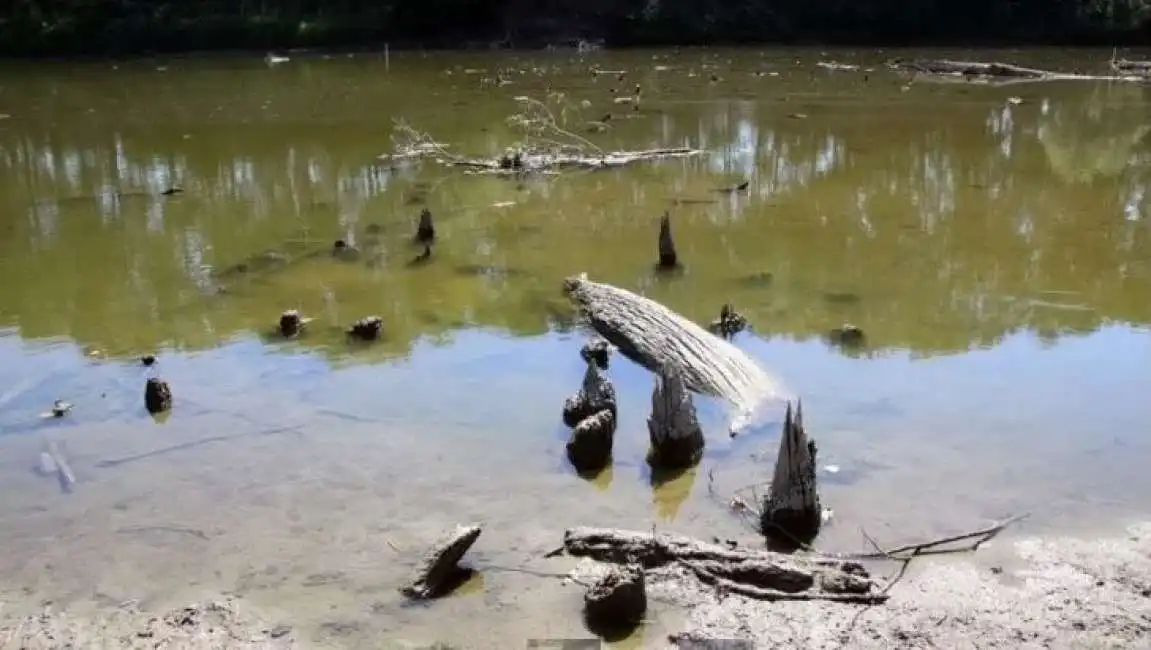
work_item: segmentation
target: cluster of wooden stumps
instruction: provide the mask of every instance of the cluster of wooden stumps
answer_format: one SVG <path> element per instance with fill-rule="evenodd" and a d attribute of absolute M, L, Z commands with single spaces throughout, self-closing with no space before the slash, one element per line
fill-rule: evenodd
<path fill-rule="evenodd" d="M 409 266 L 421 265 L 431 260 L 432 248 L 436 238 L 436 233 L 432 213 L 426 208 L 421 211 L 412 243 L 424 250 L 409 262 Z M 353 341 L 372 342 L 379 340 L 384 333 L 383 320 L 379 315 L 370 315 L 357 320 L 345 329 L 346 336 Z M 308 326 L 314 319 L 305 316 L 295 309 L 290 309 L 282 313 L 276 326 L 276 334 L 285 339 L 295 338 L 305 333 Z M 343 240 L 337 240 L 332 246 L 332 255 L 338 258 L 352 258 L 358 255 L 358 251 Z"/>
<path fill-rule="evenodd" d="M 574 431 L 566 446 L 568 458 L 579 473 L 595 475 L 611 462 L 613 440 L 617 421 L 617 404 L 615 388 L 606 373 L 611 346 L 604 340 L 597 338 L 588 342 L 581 350 L 581 356 L 587 364 L 582 384 L 577 392 L 564 401 L 562 416 L 564 423 Z M 652 408 L 648 423 L 651 446 L 647 461 L 656 471 L 676 471 L 693 467 L 702 455 L 704 440 L 691 396 L 679 374 L 672 370 L 659 373 L 652 396 Z"/>

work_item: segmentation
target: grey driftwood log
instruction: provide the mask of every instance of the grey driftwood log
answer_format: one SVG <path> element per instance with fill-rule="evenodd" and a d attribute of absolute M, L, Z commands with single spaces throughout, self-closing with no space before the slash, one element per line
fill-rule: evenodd
<path fill-rule="evenodd" d="M 657 269 L 667 271 L 679 268 L 679 263 L 677 253 L 672 234 L 669 214 L 665 212 L 660 221 L 660 226 L 658 238 L 658 256 Z"/>
<path fill-rule="evenodd" d="M 574 528 L 564 532 L 564 550 L 567 554 L 615 564 L 638 564 L 648 569 L 670 566 L 684 567 L 698 579 L 719 589 L 760 600 L 822 600 L 868 604 L 884 602 L 887 597 L 861 564 L 852 561 L 817 556 L 791 555 L 756 549 L 731 548 L 676 535 L 654 534 L 650 531 L 631 531 L 601 528 Z"/>
<path fill-rule="evenodd" d="M 154 415 L 169 410 L 172 406 L 173 397 L 169 386 L 167 382 L 159 378 L 148 378 L 145 386 L 144 397 L 145 407 L 149 413 Z"/>
<path fill-rule="evenodd" d="M 435 598 L 447 593 L 457 582 L 464 569 L 459 566 L 459 562 L 481 534 L 482 529 L 479 525 L 459 526 L 436 541 L 421 561 L 412 580 L 400 590 L 408 598 L 419 599 Z"/>
<path fill-rule="evenodd" d="M 822 510 L 818 493 L 815 442 L 808 439 L 803 423 L 801 403 L 797 403 L 794 416 L 789 403 L 785 417 L 779 450 L 770 489 L 761 505 L 761 533 L 782 543 L 807 544 L 818 535 L 822 522 Z"/>
<path fill-rule="evenodd" d="M 737 430 L 750 422 L 762 406 L 786 397 L 784 388 L 746 354 L 731 344 L 657 302 L 611 285 L 591 281 L 583 274 L 565 279 L 564 291 L 596 331 L 628 358 L 657 374 L 664 368 L 678 370 L 689 390 L 726 399 L 733 403 L 739 411 L 731 428 Z"/>
<path fill-rule="evenodd" d="M 693 466 L 700 460 L 705 443 L 692 398 L 679 372 L 673 369 L 666 369 L 657 376 L 652 396 L 652 410 L 647 422 L 651 446 L 647 459 L 653 467 L 663 469 L 681 469 Z"/>
<path fill-rule="evenodd" d="M 622 630 L 636 626 L 643 620 L 647 605 L 644 569 L 640 564 L 626 564 L 611 567 L 585 591 L 584 604 L 585 619 L 592 630 Z"/>

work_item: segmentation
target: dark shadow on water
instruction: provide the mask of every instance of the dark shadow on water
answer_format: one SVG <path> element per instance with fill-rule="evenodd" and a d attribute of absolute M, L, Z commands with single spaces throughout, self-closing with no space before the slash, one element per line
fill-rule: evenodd
<path fill-rule="evenodd" d="M 585 625 L 590 632 L 608 643 L 617 643 L 625 640 L 637 633 L 642 628 L 642 620 L 634 623 L 623 625 L 609 625 L 596 622 L 588 618 L 585 611 L 583 618 Z"/>
<path fill-rule="evenodd" d="M 614 463 L 610 461 L 605 467 L 595 470 L 584 471 L 574 470 L 576 475 L 599 491 L 605 491 L 609 489 L 614 476 Z"/>
<path fill-rule="evenodd" d="M 485 580 L 483 574 L 471 567 L 460 565 L 446 580 L 437 592 L 430 597 L 424 600 L 405 598 L 401 603 L 400 608 L 421 608 L 433 606 L 436 600 L 454 597 L 458 598 L 483 592 Z"/>
<path fill-rule="evenodd" d="M 661 266 L 657 264 L 652 267 L 651 277 L 657 281 L 664 282 L 673 281 L 682 278 L 686 272 L 684 265 L 678 265 L 670 268 Z"/>
<path fill-rule="evenodd" d="M 698 463 L 690 468 L 668 469 L 657 469 L 648 464 L 649 478 L 649 484 L 652 488 L 653 504 L 656 516 L 667 521 L 673 521 L 677 516 L 681 507 L 690 496 L 698 473 Z"/>

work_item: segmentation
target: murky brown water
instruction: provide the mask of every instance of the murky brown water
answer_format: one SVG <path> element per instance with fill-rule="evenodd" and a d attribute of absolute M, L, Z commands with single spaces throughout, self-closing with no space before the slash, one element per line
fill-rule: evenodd
<path fill-rule="evenodd" d="M 709 489 L 724 495 L 765 475 L 777 440 L 774 429 L 732 441 L 723 436 L 723 405 L 700 399 L 704 422 L 715 433 L 700 471 L 652 489 L 643 461 L 650 376 L 620 359 L 613 366 L 622 416 L 614 470 L 589 484 L 566 468 L 558 407 L 581 378 L 580 334 L 565 326 L 558 281 L 577 271 L 648 294 L 703 322 L 728 300 L 744 311 L 759 332 L 737 340 L 800 394 L 825 464 L 825 501 L 837 511 L 823 545 L 855 548 L 860 524 L 886 540 L 972 526 L 1021 510 L 1035 510 L 1032 526 L 1064 527 L 1130 515 L 1150 498 L 1151 282 L 1151 87 L 1077 82 L 1010 85 L 912 83 L 887 71 L 830 72 L 814 66 L 821 58 L 877 66 L 884 53 L 692 50 L 681 52 L 492 55 L 454 54 L 298 58 L 272 67 L 257 57 L 8 66 L 0 79 L 0 327 L 0 586 L 11 607 L 35 607 L 47 599 L 81 609 L 136 598 L 159 603 L 220 589 L 237 591 L 295 625 L 300 638 L 339 647 L 377 647 L 381 639 L 482 648 L 522 647 L 523 638 L 580 635 L 578 590 L 504 566 L 556 573 L 567 566 L 539 559 L 571 524 L 659 526 L 696 534 L 746 535 Z M 430 163 L 392 169 L 375 158 L 391 148 L 392 121 L 400 118 L 467 153 L 493 155 L 523 136 L 505 121 L 519 95 L 562 93 L 568 127 L 605 148 L 705 147 L 706 157 L 519 181 L 461 174 Z M 395 588 L 423 543 L 440 528 L 474 519 L 489 525 L 474 553 L 483 581 L 431 609 L 403 607 Z M 652 279 L 656 218 L 670 209 L 687 272 L 672 282 Z M 408 269 L 415 218 L 424 204 L 436 215 L 440 241 L 432 265 Z M 1063 69 L 1098 66 L 1110 53 L 968 53 Z M 144 377 L 159 373 L 171 382 L 178 401 L 172 417 L 155 422 L 142 411 Z M 286 307 L 316 316 L 314 333 L 290 345 L 261 338 Z M 387 341 L 368 347 L 346 345 L 336 327 L 373 312 L 386 321 Z M 77 480 L 71 492 L 32 470 L 49 440 L 65 451 Z M 820 334 L 847 320 L 868 332 L 869 352 L 849 356 L 821 342 Z M 632 647 L 655 644 L 676 615 L 664 609 Z M 361 248 L 359 260 L 332 260 L 325 248 L 340 237 Z M 611 100 L 636 82 L 643 87 L 639 112 Z M 77 404 L 65 419 L 39 418 L 57 397 Z M 251 258 L 270 248 L 287 254 L 290 264 L 266 267 Z M 611 111 L 610 130 L 586 134 L 584 123 Z M 134 359 L 152 351 L 162 360 L 150 371 Z M 510 85 L 482 84 L 501 67 Z M 746 179 L 748 193 L 713 192 Z M 628 76 L 590 74 L 592 63 Z"/>

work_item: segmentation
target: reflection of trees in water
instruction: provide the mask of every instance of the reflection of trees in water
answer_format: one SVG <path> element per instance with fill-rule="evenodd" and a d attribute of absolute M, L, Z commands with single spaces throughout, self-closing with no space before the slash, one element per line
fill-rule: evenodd
<path fill-rule="evenodd" d="M 1136 84 L 1102 84 L 1093 84 L 1088 94 L 1076 100 L 1047 104 L 1039 120 L 1038 136 L 1053 172 L 1062 180 L 1069 183 L 1086 183 L 1098 178 L 1113 178 L 1121 175 L 1138 155 L 1146 153 L 1145 142 L 1151 127 L 1147 122 L 1147 103 L 1151 96 L 1148 89 Z"/>
<path fill-rule="evenodd" d="M 571 177 L 544 186 L 552 196 L 531 205 L 531 192 L 502 180 L 452 177 L 436 191 L 437 215 L 445 223 L 444 263 L 417 274 L 403 271 L 416 185 L 439 172 L 380 168 L 346 152 L 365 146 L 322 128 L 217 125 L 191 129 L 122 130 L 106 138 L 87 132 L 59 132 L 51 138 L 12 133 L 0 145 L 0 204 L 16 217 L 5 224 L 3 310 L 29 337 L 68 335 L 107 349 L 146 349 L 165 341 L 200 348 L 242 329 L 267 329 L 278 309 L 296 307 L 324 315 L 323 295 L 334 295 L 344 320 L 374 312 L 385 316 L 391 340 L 380 352 L 403 355 L 417 338 L 472 324 L 504 327 L 520 334 L 542 333 L 564 318 L 555 288 L 562 274 L 583 270 L 627 284 L 646 263 L 652 235 L 639 215 L 660 213 L 669 181 L 702 194 L 733 176 L 755 177 L 751 194 L 740 201 L 741 217 L 720 228 L 692 217 L 733 209 L 729 204 L 678 210 L 676 228 L 693 272 L 685 282 L 651 289 L 656 296 L 702 321 L 729 299 L 770 331 L 808 337 L 848 319 L 864 327 L 873 343 L 928 353 L 990 344 L 1023 327 L 1050 335 L 1091 330 L 1106 320 L 1148 322 L 1148 231 L 1122 216 L 1146 211 L 1146 167 L 1116 168 L 1112 159 L 1145 156 L 1142 95 L 1102 86 L 1084 95 L 994 109 L 934 120 L 854 122 L 772 119 L 739 104 L 693 120 L 664 117 L 653 124 L 661 143 L 677 144 L 702 134 L 718 152 L 697 167 L 673 165 Z M 214 302 L 204 297 L 208 265 L 226 265 L 295 237 L 322 241 L 341 236 L 365 246 L 363 227 L 368 221 L 388 224 L 380 246 L 382 266 L 306 265 L 239 287 L 235 294 Z M 485 207 L 510 196 L 530 206 L 504 221 Z M 733 277 L 763 270 L 775 274 L 771 288 L 735 286 Z M 1084 168 L 1095 178 L 1118 178 L 1114 190 L 1066 183 Z M 475 261 L 492 266 L 491 273 L 459 274 L 452 267 Z M 188 194 L 170 201 L 157 195 L 167 184 L 183 185 Z M 338 336 L 320 335 L 309 344 L 338 346 Z M 835 292 L 859 295 L 858 302 L 828 299 Z"/>

